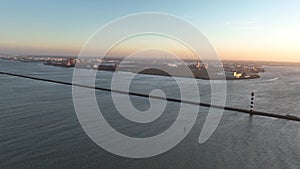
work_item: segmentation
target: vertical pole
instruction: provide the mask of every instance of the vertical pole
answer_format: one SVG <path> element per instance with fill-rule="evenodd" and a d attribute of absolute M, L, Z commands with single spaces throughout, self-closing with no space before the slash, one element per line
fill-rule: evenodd
<path fill-rule="evenodd" d="M 168 58 L 167 54 L 165 54 L 166 64 L 168 62 Z"/>
<path fill-rule="evenodd" d="M 252 111 L 253 113 L 254 105 L 254 92 L 251 93 L 251 97 L 250 110 L 250 115 L 252 116 L 253 115 Z"/>

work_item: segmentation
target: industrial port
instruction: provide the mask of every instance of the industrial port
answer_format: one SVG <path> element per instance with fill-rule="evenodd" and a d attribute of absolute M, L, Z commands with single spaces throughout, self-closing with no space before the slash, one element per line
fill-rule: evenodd
<path fill-rule="evenodd" d="M 143 74 L 166 76 L 174 76 L 192 78 L 203 79 L 207 80 L 211 79 L 215 80 L 220 79 L 233 80 L 252 79 L 260 77 L 259 73 L 262 73 L 266 70 L 260 65 L 249 63 L 232 63 L 228 62 L 221 64 L 210 64 L 204 63 L 200 61 L 189 61 L 184 64 L 180 63 L 172 62 L 151 63 L 131 62 L 122 62 L 122 59 L 106 59 L 90 58 L 80 59 L 73 57 L 64 57 L 42 56 L 16 56 L 0 55 L 1 60 L 2 59 L 25 62 L 42 62 L 46 66 L 56 66 L 68 68 L 72 67 L 88 69 L 93 69 L 107 71 L 124 71 Z"/>

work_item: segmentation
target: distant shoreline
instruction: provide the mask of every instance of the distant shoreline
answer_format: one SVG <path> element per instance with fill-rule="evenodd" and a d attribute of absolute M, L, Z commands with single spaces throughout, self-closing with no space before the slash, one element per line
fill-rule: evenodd
<path fill-rule="evenodd" d="M 223 63 L 230 63 L 243 64 L 247 63 L 248 64 L 257 64 L 271 66 L 300 66 L 300 62 L 283 61 L 279 61 L 255 60 L 230 60 L 226 59 L 222 60 L 223 59 L 219 60 Z M 8 54 L 3 53 L 1 54 L 0 55 L 0 59 L 2 55 L 3 56 L 7 56 L 24 57 L 46 57 L 53 58 L 57 57 L 68 58 L 78 58 L 78 56 L 59 55 L 46 55 L 40 54 L 42 55 L 35 54 L 31 54 L 25 55 L 27 54 L 22 55 L 18 55 Z M 115 56 L 117 57 L 105 57 L 104 60 L 122 60 L 125 58 L 123 57 L 119 57 Z M 183 61 L 188 62 L 196 62 L 200 60 L 201 59 L 183 59 Z M 88 58 L 96 58 L 94 57 L 85 57 Z M 213 62 L 215 61 L 211 60 L 209 61 Z"/>
<path fill-rule="evenodd" d="M 70 58 L 62 57 L 34 57 L 30 56 L 24 57 L 18 57 L 10 56 L 6 57 L 0 56 L 1 59 L 8 60 L 24 62 L 43 62 L 45 66 L 52 66 L 63 67 L 67 68 L 74 67 L 86 69 L 93 69 L 105 71 L 117 71 L 130 72 L 138 74 L 179 77 L 200 79 L 205 80 L 243 80 L 256 79 L 261 77 L 258 73 L 263 72 L 265 70 L 258 65 L 258 66 L 251 64 L 239 64 L 227 63 L 223 64 L 224 70 L 217 67 L 213 64 L 208 66 L 212 68 L 207 69 L 208 64 L 199 64 L 199 61 L 195 64 L 190 63 L 187 68 L 180 66 L 170 66 L 166 63 L 161 65 L 154 65 L 154 67 L 150 64 L 140 65 L 136 63 L 132 63 L 125 67 L 119 67 L 119 63 L 122 61 L 114 60 L 104 60 L 97 63 L 92 58 L 80 61 L 79 59 Z M 92 60 L 92 62 L 89 62 L 90 59 Z M 210 69 L 210 75 L 208 72 Z M 166 72 L 162 70 L 168 71 Z"/>

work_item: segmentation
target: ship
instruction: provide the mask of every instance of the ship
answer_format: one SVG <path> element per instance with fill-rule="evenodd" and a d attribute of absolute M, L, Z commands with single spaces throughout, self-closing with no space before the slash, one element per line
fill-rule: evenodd
<path fill-rule="evenodd" d="M 101 62 L 99 66 L 98 65 L 98 70 L 109 71 L 116 71 L 118 67 L 118 63 L 114 62 Z"/>
<path fill-rule="evenodd" d="M 58 66 L 61 67 L 75 67 L 75 59 L 71 58 L 66 59 L 68 60 L 58 61 L 50 60 L 46 62 L 44 62 L 44 65 Z"/>

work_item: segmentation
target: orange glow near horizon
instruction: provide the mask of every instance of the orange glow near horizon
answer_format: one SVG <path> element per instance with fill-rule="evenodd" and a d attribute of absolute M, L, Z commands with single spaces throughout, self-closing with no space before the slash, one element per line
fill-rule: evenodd
<path fill-rule="evenodd" d="M 257 47 L 259 46 L 225 45 L 227 46 L 219 45 L 214 45 L 215 49 L 220 59 L 225 60 L 237 60 L 270 61 L 293 62 L 300 62 L 300 49 L 296 49 L 291 46 L 290 47 L 282 48 L 276 45 L 272 46 L 265 46 Z M 155 49 L 159 49 L 169 51 L 182 58 L 197 59 L 197 58 L 193 52 L 180 44 L 173 43 L 168 45 L 161 43 L 143 43 L 133 44 L 130 42 L 126 42 L 114 47 L 107 56 L 111 56 L 122 57 L 127 56 L 135 51 L 140 50 L 152 48 Z M 77 56 L 81 50 L 81 46 L 50 46 L 52 47 L 44 46 L 24 46 L 16 47 L 13 45 L 2 47 L 2 51 L 10 51 L 9 53 L 20 55 L 24 54 L 45 55 L 50 55 Z"/>
<path fill-rule="evenodd" d="M 180 42 L 170 38 L 156 35 L 144 35 L 140 36 L 132 37 L 121 42 L 112 48 L 107 55 L 108 56 L 121 56 L 125 57 L 135 52 L 145 50 L 152 49 L 164 51 L 171 53 L 181 58 L 185 59 L 189 58 L 190 59 L 198 59 L 198 57 L 186 46 Z M 151 57 L 151 56 L 152 55 L 148 55 L 146 56 L 140 55 L 140 58 Z M 156 52 L 152 57 L 155 58 L 159 58 L 162 56 L 155 56 Z"/>
<path fill-rule="evenodd" d="M 250 37 L 243 37 L 243 41 L 238 37 L 234 37 L 230 39 L 218 40 L 214 40 L 212 43 L 221 60 L 237 60 L 270 61 L 293 62 L 300 62 L 300 50 L 297 45 L 299 40 L 295 37 L 292 37 L 291 34 L 285 34 L 275 37 L 270 35 L 265 37 L 258 38 Z M 114 47 L 113 47 L 108 56 L 112 56 L 123 57 L 128 55 L 135 51 L 151 48 L 159 49 L 169 51 L 182 58 L 197 59 L 194 53 L 188 48 L 176 40 L 164 37 L 147 35 L 145 36 L 130 38 L 126 40 Z M 71 42 L 73 43 L 67 41 L 55 44 L 49 43 L 41 43 L 35 42 L 31 43 L 20 43 L 12 42 L 4 44 L 0 44 L 2 47 L 0 53 L 6 53 L 4 51 L 14 51 L 10 53 L 23 55 L 22 54 L 52 55 L 74 56 L 78 55 L 84 43 L 83 41 Z M 101 49 L 95 49 L 95 53 Z"/>

